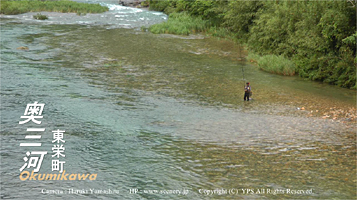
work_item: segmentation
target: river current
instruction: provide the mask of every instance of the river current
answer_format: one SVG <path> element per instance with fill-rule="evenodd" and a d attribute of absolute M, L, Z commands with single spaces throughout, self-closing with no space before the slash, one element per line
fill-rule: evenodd
<path fill-rule="evenodd" d="M 12 16 L 1 16 L 1 197 L 5 199 L 218 199 L 350 199 L 356 198 L 356 144 L 355 129 L 356 95 L 354 91 L 292 77 L 283 77 L 262 72 L 255 66 L 237 59 L 246 53 L 242 48 L 232 42 L 203 35 L 177 36 L 173 35 L 155 35 L 141 30 L 141 27 L 165 21 L 168 17 L 162 13 L 118 6 L 115 1 L 93 1 L 110 7 L 107 13 L 83 15 L 41 12 L 50 18 L 46 21 L 36 21 L 32 17 L 36 12 Z M 44 158 L 40 174 L 54 173 L 51 169 L 53 139 L 52 130 L 64 129 L 65 163 L 64 168 L 67 173 L 97 174 L 96 180 L 20 180 L 19 175 L 27 151 L 48 151 Z M 19 124 L 27 105 L 34 102 L 45 103 L 42 124 Z M 42 147 L 19 147 L 29 133 L 26 128 L 46 128 L 41 135 Z M 252 82 L 253 98 L 250 102 L 243 102 L 243 86 L 246 81 Z"/>

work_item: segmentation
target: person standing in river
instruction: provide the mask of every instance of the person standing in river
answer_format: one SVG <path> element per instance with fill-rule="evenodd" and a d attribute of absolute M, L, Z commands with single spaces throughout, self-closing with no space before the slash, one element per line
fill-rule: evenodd
<path fill-rule="evenodd" d="M 251 90 L 250 84 L 251 83 L 247 82 L 245 87 L 244 90 L 245 88 L 244 101 L 248 100 L 246 101 L 249 101 L 249 98 Z"/>

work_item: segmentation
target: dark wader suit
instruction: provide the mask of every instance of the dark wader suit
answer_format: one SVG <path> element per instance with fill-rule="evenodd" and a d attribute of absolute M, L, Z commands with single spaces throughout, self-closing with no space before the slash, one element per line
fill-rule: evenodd
<path fill-rule="evenodd" d="M 249 101 L 249 96 L 251 89 L 251 87 L 249 86 L 245 86 L 245 92 L 244 97 L 244 101 L 247 101 L 245 100 Z"/>

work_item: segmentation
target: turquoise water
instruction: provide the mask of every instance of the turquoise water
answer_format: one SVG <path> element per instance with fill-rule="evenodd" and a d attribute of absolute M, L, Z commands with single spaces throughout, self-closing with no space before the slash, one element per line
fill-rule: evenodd
<path fill-rule="evenodd" d="M 355 91 L 302 80 L 296 77 L 283 77 L 261 72 L 255 66 L 234 59 L 241 53 L 238 46 L 227 41 L 196 35 L 185 37 L 169 35 L 155 35 L 139 30 L 143 24 L 157 23 L 167 17 L 160 13 L 116 7 L 100 18 L 96 15 L 83 17 L 65 14 L 53 14 L 48 22 L 33 22 L 31 14 L 15 16 L 2 16 L 1 21 L 1 197 L 16 199 L 173 199 L 240 199 L 244 198 L 265 199 L 326 199 L 330 198 L 353 199 L 356 195 L 356 156 L 355 123 L 348 120 L 347 112 L 355 112 Z M 44 143 L 39 150 L 52 152 L 52 129 L 65 129 L 65 168 L 68 173 L 97 173 L 97 179 L 93 181 L 21 181 L 19 177 L 19 169 L 24 163 L 23 158 L 27 150 L 35 149 L 18 146 L 25 138 L 27 126 L 18 124 L 27 104 L 36 101 L 46 104 L 41 127 L 47 128 L 40 141 Z M 42 189 L 48 190 L 89 189 L 118 190 L 120 194 L 41 194 Z M 252 102 L 243 102 L 242 88 L 245 81 L 251 81 L 254 93 Z M 51 156 L 46 156 L 39 173 L 51 173 Z M 148 190 L 187 190 L 189 194 L 159 194 Z M 216 189 L 231 190 L 230 194 L 220 194 L 207 195 L 203 192 Z M 312 191 L 312 194 L 289 194 L 287 189 Z M 114 18 L 119 18 L 130 26 L 112 22 Z M 342 113 L 334 121 L 332 113 L 338 111 Z M 139 193 L 133 195 L 129 191 L 134 188 L 140 189 Z M 243 189 L 252 189 L 255 193 L 243 194 Z M 278 194 L 267 193 L 268 189 L 272 191 L 286 191 Z M 265 193 L 256 194 L 258 189 L 265 189 Z M 323 120 L 324 112 L 332 117 Z M 22 46 L 26 46 L 29 50 L 18 50 Z M 242 81 L 242 67 L 246 80 Z"/>

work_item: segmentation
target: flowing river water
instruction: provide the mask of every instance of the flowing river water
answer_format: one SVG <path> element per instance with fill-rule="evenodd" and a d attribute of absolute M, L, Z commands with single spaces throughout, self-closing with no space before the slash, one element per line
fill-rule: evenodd
<path fill-rule="evenodd" d="M 36 13 L 29 13 L 13 16 L 1 16 L 1 198 L 6 199 L 230 199 L 354 199 L 356 195 L 356 144 L 355 129 L 356 95 L 354 91 L 319 83 L 306 81 L 296 77 L 283 77 L 262 72 L 255 66 L 237 59 L 246 53 L 238 46 L 231 42 L 201 35 L 180 36 L 170 35 L 157 35 L 141 31 L 140 27 L 164 21 L 168 17 L 161 13 L 117 6 L 115 1 L 100 1 L 111 9 L 107 13 L 80 15 L 42 12 L 50 17 L 48 21 L 37 21 L 31 18 Z M 65 170 L 69 173 L 84 173 L 97 174 L 96 180 L 90 181 L 19 180 L 19 170 L 23 164 L 26 151 L 36 150 L 49 151 L 43 161 L 40 173 L 51 173 L 52 135 L 51 130 L 65 129 Z M 41 138 L 42 147 L 19 147 L 20 142 L 25 142 L 26 129 L 31 125 L 18 125 L 27 104 L 35 102 L 45 103 L 42 124 L 35 127 L 47 128 Z M 243 102 L 243 71 L 246 79 L 253 84 L 253 101 Z M 120 194 L 98 194 L 84 193 L 68 194 L 68 189 L 81 190 L 119 190 Z M 150 190 L 166 191 L 186 189 L 188 194 L 165 194 Z M 49 194 L 42 191 L 63 190 L 65 194 Z M 208 195 L 204 192 L 220 189 L 224 194 L 216 193 Z M 293 194 L 287 190 L 303 190 L 305 194 Z M 135 187 L 140 191 L 135 194 L 128 192 Z M 244 194 L 242 189 L 255 191 Z"/>

